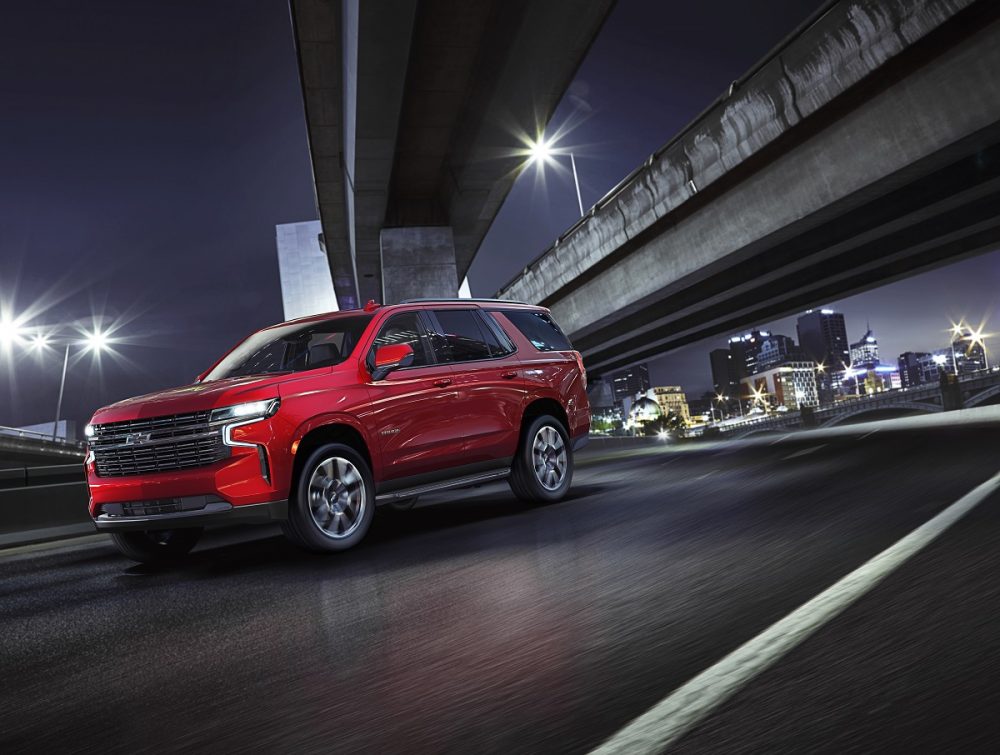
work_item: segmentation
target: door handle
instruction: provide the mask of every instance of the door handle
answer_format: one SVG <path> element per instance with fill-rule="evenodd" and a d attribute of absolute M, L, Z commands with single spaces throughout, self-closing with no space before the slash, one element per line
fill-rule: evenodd
<path fill-rule="evenodd" d="M 517 375 L 517 371 L 509 371 L 500 374 L 503 379 L 514 379 Z"/>
<path fill-rule="evenodd" d="M 434 381 L 433 384 L 436 387 L 446 387 L 452 384 L 452 380 L 449 378 L 443 378 Z"/>

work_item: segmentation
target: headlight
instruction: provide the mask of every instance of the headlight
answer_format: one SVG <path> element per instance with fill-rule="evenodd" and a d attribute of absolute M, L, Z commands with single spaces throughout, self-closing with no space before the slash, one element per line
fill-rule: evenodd
<path fill-rule="evenodd" d="M 88 438 L 94 437 L 95 431 L 93 425 L 87 424 L 84 429 L 84 435 Z"/>
<path fill-rule="evenodd" d="M 211 418 L 212 422 L 233 420 L 237 421 L 268 418 L 274 415 L 279 407 L 281 401 L 277 398 L 244 403 L 212 410 Z"/>

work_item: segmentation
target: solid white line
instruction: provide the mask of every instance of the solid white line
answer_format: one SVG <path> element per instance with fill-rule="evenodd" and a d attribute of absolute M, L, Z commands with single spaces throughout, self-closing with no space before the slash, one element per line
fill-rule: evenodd
<path fill-rule="evenodd" d="M 891 546 L 685 684 L 598 747 L 593 753 L 659 753 L 681 737 L 719 705 L 863 595 L 910 558 L 932 542 L 952 525 L 1000 487 L 1000 472 Z"/>

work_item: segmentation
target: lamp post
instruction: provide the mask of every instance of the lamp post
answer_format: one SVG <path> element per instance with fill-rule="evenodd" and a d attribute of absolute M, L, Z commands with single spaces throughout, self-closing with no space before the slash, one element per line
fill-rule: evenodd
<path fill-rule="evenodd" d="M 556 154 L 551 143 L 541 137 L 536 141 L 532 142 L 529 147 L 529 164 L 535 162 L 542 164 L 553 162 Z M 566 152 L 569 156 L 580 216 L 584 216 L 581 192 L 575 160 L 575 155 L 571 152 Z"/>
<path fill-rule="evenodd" d="M 65 342 L 64 356 L 54 424 L 52 438 L 54 442 L 57 436 L 58 426 L 60 420 L 70 351 L 73 341 Z M 86 333 L 83 341 L 79 343 L 85 351 L 90 351 L 96 355 L 105 349 L 108 345 L 107 335 L 101 331 L 96 325 L 91 332 Z"/>

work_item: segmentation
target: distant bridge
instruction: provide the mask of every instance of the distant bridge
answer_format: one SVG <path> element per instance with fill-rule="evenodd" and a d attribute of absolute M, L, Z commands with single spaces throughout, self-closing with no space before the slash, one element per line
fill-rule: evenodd
<path fill-rule="evenodd" d="M 943 411 L 943 399 L 940 386 L 934 384 L 910 389 L 900 389 L 843 400 L 831 406 L 814 409 L 809 427 L 832 427 L 864 416 L 889 412 L 910 413 L 938 413 Z M 753 433 L 802 428 L 806 426 L 807 419 L 801 411 L 790 412 L 757 417 L 715 425 L 726 437 L 744 437 Z M 983 405 L 1000 395 L 1000 370 L 964 378 L 959 384 L 963 408 L 971 408 Z M 705 428 L 699 428 L 689 435 L 700 436 Z"/>

